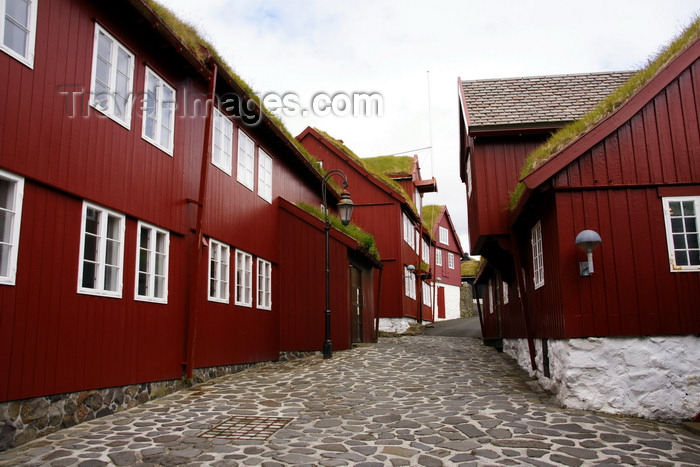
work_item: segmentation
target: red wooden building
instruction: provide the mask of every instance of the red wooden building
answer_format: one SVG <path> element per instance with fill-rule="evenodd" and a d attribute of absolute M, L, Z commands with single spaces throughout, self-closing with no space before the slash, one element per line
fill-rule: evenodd
<path fill-rule="evenodd" d="M 677 421 L 690 418 L 700 411 L 700 393 L 693 378 L 700 370 L 700 316 L 697 305 L 700 298 L 700 253 L 698 232 L 700 201 L 700 39 L 700 21 L 696 21 L 676 42 L 581 121 L 580 126 L 560 131 L 546 144 L 508 168 L 490 162 L 472 131 L 463 126 L 463 177 L 470 192 L 469 209 L 470 230 L 488 238 L 470 237 L 489 262 L 481 271 L 484 337 L 505 339 L 504 348 L 526 365 L 566 406 Z M 491 182 L 490 173 L 512 192 L 519 176 L 523 184 L 514 192 L 500 238 L 489 238 L 493 219 L 480 184 Z M 582 231 L 593 231 L 600 236 L 590 256 L 576 241 Z M 466 82 L 461 94 L 465 112 L 473 106 Z M 511 195 L 498 191 L 502 200 Z"/>
<path fill-rule="evenodd" d="M 433 309 L 434 313 L 432 321 L 459 318 L 461 314 L 460 307 L 460 294 L 462 282 L 461 273 L 461 260 L 464 255 L 458 235 L 446 206 L 440 205 L 425 205 L 423 209 L 423 219 L 435 242 L 431 259 L 434 290 Z"/>
<path fill-rule="evenodd" d="M 432 254 L 430 233 L 423 225 L 419 214 L 423 193 L 437 190 L 435 179 L 422 180 L 416 157 L 401 157 L 359 158 L 341 142 L 316 129 L 307 128 L 296 138 L 327 170 L 340 169 L 345 172 L 352 187 L 352 197 L 355 204 L 353 215 L 354 222 L 374 235 L 383 265 L 381 280 L 381 296 L 379 300 L 380 330 L 403 332 L 411 322 L 432 320 L 431 258 Z"/>
<path fill-rule="evenodd" d="M 140 0 L 101 2 L 58 0 L 27 3 L 23 35 L 6 36 L 0 48 L 0 233 L 0 359 L 0 403 L 18 401 L 56 407 L 82 391 L 140 385 L 147 398 L 159 387 L 177 387 L 182 379 L 199 379 L 236 370 L 240 365 L 277 359 L 283 351 L 321 351 L 325 302 L 319 277 L 324 266 L 323 239 L 318 222 L 291 203 L 320 204 L 322 175 L 317 166 L 279 125 L 262 113 L 256 103 L 252 112 L 244 104 L 256 98 L 199 37 L 157 4 Z M 364 314 L 373 315 L 375 301 L 371 284 L 376 261 L 353 239 L 333 229 L 331 245 L 332 275 L 333 349 L 348 349 L 352 342 L 373 340 L 372 325 L 351 330 L 356 306 L 349 297 L 363 297 Z M 4 447 L 59 428 L 50 424 L 39 428 L 19 419 L 1 420 Z M 103 407 L 63 414 L 61 427 L 127 406 L 104 397 Z M 303 326 L 306 332 L 291 339 L 288 333 Z M 339 194 L 329 189 L 332 208 Z M 311 282 L 317 288 L 298 295 Z"/>

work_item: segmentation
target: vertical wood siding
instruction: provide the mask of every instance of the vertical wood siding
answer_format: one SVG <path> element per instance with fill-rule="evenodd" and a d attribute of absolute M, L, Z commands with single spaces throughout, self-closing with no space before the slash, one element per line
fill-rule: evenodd
<path fill-rule="evenodd" d="M 670 272 L 660 188 L 676 185 L 676 193 L 697 194 L 700 173 L 700 61 L 696 61 L 660 93 L 652 98 L 639 112 L 555 176 L 553 180 L 556 194 L 557 232 L 553 232 L 559 244 L 560 256 L 556 281 L 561 284 L 562 294 L 557 316 L 565 318 L 565 337 L 614 336 L 700 333 L 700 316 L 697 312 L 697 304 L 700 299 L 700 274 Z M 578 262 L 585 261 L 585 254 L 574 245 L 575 236 L 583 229 L 593 229 L 601 235 L 602 243 L 594 253 L 595 275 L 585 278 L 578 276 Z"/>

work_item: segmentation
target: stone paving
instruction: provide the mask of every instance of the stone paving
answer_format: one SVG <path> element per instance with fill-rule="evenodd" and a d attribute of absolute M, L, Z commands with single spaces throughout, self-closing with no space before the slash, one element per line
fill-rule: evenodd
<path fill-rule="evenodd" d="M 313 465 L 330 466 L 358 465 L 362 466 L 601 465 L 684 466 L 700 465 L 700 438 L 681 427 L 638 419 L 561 409 L 509 358 L 471 338 L 417 336 L 381 339 L 378 344 L 335 353 L 329 361 L 318 356 L 256 368 L 211 381 L 147 403 L 136 408 L 75 426 L 0 454 L 0 465 L 7 466 L 175 466 Z"/>

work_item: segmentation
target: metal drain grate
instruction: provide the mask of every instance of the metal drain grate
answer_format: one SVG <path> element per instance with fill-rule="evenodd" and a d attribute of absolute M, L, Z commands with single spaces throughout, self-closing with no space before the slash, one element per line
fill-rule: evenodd
<path fill-rule="evenodd" d="M 278 417 L 263 417 L 241 416 L 235 416 L 198 435 L 198 437 L 207 438 L 218 438 L 244 440 L 266 440 L 276 432 L 286 426 L 294 418 Z"/>

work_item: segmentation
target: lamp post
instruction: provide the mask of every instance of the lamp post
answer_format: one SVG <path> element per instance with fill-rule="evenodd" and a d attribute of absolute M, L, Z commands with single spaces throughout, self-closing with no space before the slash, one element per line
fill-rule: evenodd
<path fill-rule="evenodd" d="M 354 205 L 347 190 L 347 178 L 344 172 L 338 169 L 334 169 L 326 173 L 322 182 L 322 192 L 323 208 L 325 215 L 325 265 L 326 269 L 325 274 L 325 298 L 326 302 L 325 315 L 325 340 L 323 346 L 323 358 L 328 359 L 332 357 L 331 327 L 330 324 L 331 313 L 330 306 L 330 273 L 329 250 L 329 240 L 330 222 L 327 205 L 327 199 L 326 195 L 327 189 L 327 183 L 330 178 L 335 175 L 342 177 L 344 190 L 341 194 L 341 198 L 337 205 L 342 224 L 346 226 L 349 224 Z"/>

